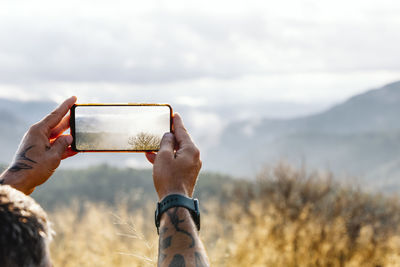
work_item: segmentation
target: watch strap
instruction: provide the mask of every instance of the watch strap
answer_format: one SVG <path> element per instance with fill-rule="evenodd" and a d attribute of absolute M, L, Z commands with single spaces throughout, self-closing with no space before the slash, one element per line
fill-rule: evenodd
<path fill-rule="evenodd" d="M 171 208 L 176 207 L 183 207 L 189 210 L 190 213 L 198 230 L 200 230 L 200 218 L 199 203 L 197 199 L 193 199 L 179 194 L 171 194 L 166 197 L 160 202 L 157 203 L 157 208 L 155 212 L 155 222 L 157 229 L 157 233 L 159 233 L 160 222 L 162 214 Z"/>

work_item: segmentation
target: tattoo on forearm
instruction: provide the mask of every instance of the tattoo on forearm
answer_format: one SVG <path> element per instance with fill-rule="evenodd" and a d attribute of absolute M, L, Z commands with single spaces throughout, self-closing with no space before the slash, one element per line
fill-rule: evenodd
<path fill-rule="evenodd" d="M 194 262 L 196 267 L 207 267 L 209 266 L 207 262 L 206 257 L 203 253 L 196 248 L 196 240 L 193 234 L 188 231 L 184 229 L 186 224 L 182 225 L 180 224 L 185 222 L 185 219 L 180 219 L 178 214 L 179 208 L 175 207 L 174 209 L 169 209 L 166 213 L 168 216 L 170 223 L 174 226 L 168 228 L 164 226 L 160 229 L 159 246 L 159 255 L 158 264 L 160 267 L 162 263 L 166 264 L 170 267 L 178 267 L 186 265 L 185 256 L 190 257 Z M 189 237 L 191 241 L 187 248 L 187 243 L 179 244 L 179 248 L 174 242 L 178 242 L 175 240 L 175 236 L 178 232 L 183 234 Z M 182 254 L 174 254 L 177 252 Z M 193 259 L 191 255 L 195 256 Z M 191 250 L 186 250 L 188 248 Z"/>
<path fill-rule="evenodd" d="M 170 267 L 185 267 L 185 261 L 183 256 L 179 254 L 176 254 L 173 258 L 169 266 Z"/>
<path fill-rule="evenodd" d="M 158 259 L 159 264 L 165 260 L 167 256 L 167 254 L 162 253 L 161 250 L 162 248 L 163 250 L 167 248 L 166 245 L 166 243 L 171 241 L 166 241 L 164 238 L 165 235 L 168 230 L 168 227 L 162 227 L 160 231 L 159 244 L 159 261 Z M 171 244 L 169 242 L 168 246 L 168 248 Z"/>
<path fill-rule="evenodd" d="M 179 224 L 185 221 L 186 220 L 180 220 L 178 214 L 177 215 L 178 210 L 178 207 L 175 207 L 173 211 L 168 211 L 166 212 L 169 217 L 172 224 L 177 232 L 180 232 L 186 235 L 191 238 L 192 242 L 189 248 L 193 248 L 195 245 L 195 240 L 191 233 L 179 227 Z"/>
<path fill-rule="evenodd" d="M 160 235 L 163 235 L 167 232 L 169 228 L 167 227 L 162 227 L 160 231 Z"/>
<path fill-rule="evenodd" d="M 24 149 L 19 153 L 16 156 L 15 161 L 11 167 L 10 166 L 9 171 L 13 172 L 17 172 L 23 170 L 31 169 L 34 168 L 30 165 L 20 161 L 27 161 L 34 164 L 37 164 L 37 162 L 33 160 L 26 155 L 28 151 L 34 147 L 34 145 L 32 145 Z"/>
<path fill-rule="evenodd" d="M 160 245 L 161 249 L 166 249 L 171 246 L 172 236 L 170 236 L 162 240 Z"/>

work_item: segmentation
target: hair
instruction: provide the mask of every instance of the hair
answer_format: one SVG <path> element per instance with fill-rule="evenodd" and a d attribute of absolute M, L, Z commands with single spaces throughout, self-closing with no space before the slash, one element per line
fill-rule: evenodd
<path fill-rule="evenodd" d="M 17 266 L 20 267 L 46 266 L 49 262 L 48 247 L 53 232 L 45 212 L 32 198 L 13 188 L 7 185 L 0 185 L 0 266 L 11 267 Z"/>

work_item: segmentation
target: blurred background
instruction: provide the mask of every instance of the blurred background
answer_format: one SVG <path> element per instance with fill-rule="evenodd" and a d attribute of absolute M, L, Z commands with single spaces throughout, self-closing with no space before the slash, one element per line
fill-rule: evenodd
<path fill-rule="evenodd" d="M 397 194 L 400 189 L 400 78 L 400 5 L 397 1 L 349 0 L 325 1 L 318 0 L 246 1 L 163 1 L 159 0 L 137 1 L 97 1 L 3 0 L 0 4 L 0 160 L 4 167 L 10 162 L 21 138 L 29 125 L 39 120 L 65 98 L 76 94 L 79 103 L 103 102 L 108 103 L 168 103 L 181 114 L 188 129 L 202 153 L 203 169 L 198 191 L 206 199 L 219 195 L 215 205 L 220 206 L 231 196 L 251 198 L 238 192 L 255 185 L 260 175 L 273 184 L 268 185 L 292 200 L 281 186 L 275 187 L 284 176 L 296 185 L 299 176 L 309 177 L 303 172 L 317 172 L 330 181 L 350 183 L 369 193 Z M 151 191 L 152 204 L 155 198 L 151 183 L 151 167 L 142 154 L 93 154 L 87 153 L 65 160 L 55 178 L 34 193 L 35 198 L 44 206 L 50 209 L 74 199 L 105 203 L 110 210 L 121 204 L 119 194 L 136 195 L 136 201 Z M 224 266 L 227 262 L 223 255 L 236 255 L 243 260 L 243 255 L 227 245 L 227 250 L 215 252 L 213 264 Z M 231 235 L 228 228 L 226 236 L 210 235 L 208 246 L 214 247 Z M 297 266 L 299 259 L 294 256 L 294 260 L 285 262 L 267 262 L 276 266 Z M 347 234 L 361 231 L 362 224 L 352 229 L 346 220 L 344 226 Z M 321 258 L 343 259 L 342 251 L 338 254 L 321 254 Z M 60 256 L 58 264 L 75 266 L 70 259 Z M 72 208 L 68 203 L 67 208 L 80 221 L 79 207 Z M 253 266 L 266 266 L 261 253 Z M 136 264 L 154 264 L 150 256 Z M 312 188 L 318 191 L 329 182 L 325 181 Z M 229 188 L 216 192 L 220 184 L 229 184 Z M 387 217 L 378 217 L 380 224 L 387 223 Z M 371 238 L 381 231 L 373 228 Z M 276 168 L 281 170 L 270 175 L 265 175 Z M 101 255 L 96 249 L 90 257 Z M 226 226 L 233 219 L 227 215 Z M 128 192 L 125 188 L 133 188 L 136 193 Z M 287 162 L 282 172 L 281 161 Z M 351 260 L 354 251 L 345 259 Z M 394 218 L 389 225 L 396 225 Z M 112 262 L 116 266 L 123 263 Z"/>

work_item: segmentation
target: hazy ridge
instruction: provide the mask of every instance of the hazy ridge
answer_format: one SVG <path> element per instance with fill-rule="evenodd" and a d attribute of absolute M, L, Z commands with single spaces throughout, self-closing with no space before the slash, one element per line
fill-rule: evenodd
<path fill-rule="evenodd" d="M 327 169 L 339 174 L 357 176 L 363 184 L 386 190 L 392 190 L 397 188 L 400 171 L 400 82 L 395 82 L 353 97 L 346 101 L 318 114 L 291 119 L 274 119 L 236 120 L 226 126 L 219 141 L 210 150 L 203 154 L 204 169 L 225 173 L 235 176 L 253 177 L 266 162 L 272 165 L 283 159 L 295 165 L 305 164 L 312 169 Z M 19 141 L 26 129 L 57 105 L 53 102 L 25 102 L 0 99 L 0 144 L 4 150 L 0 156 L 0 162 L 6 163 L 10 161 Z M 105 162 L 112 164 L 120 164 L 122 157 L 127 156 L 98 154 L 94 157 L 82 154 L 79 159 L 71 159 L 62 165 L 68 167 L 77 166 L 83 162 L 87 165 Z M 266 104 L 266 109 L 271 108 Z"/>
<path fill-rule="evenodd" d="M 234 123 L 228 126 L 223 134 L 224 137 L 219 145 L 213 151 L 210 161 L 212 165 L 211 169 L 223 169 L 232 174 L 246 175 L 256 173 L 263 164 L 276 162 L 282 158 L 296 165 L 305 164 L 313 168 L 328 169 L 340 174 L 346 174 L 364 177 L 363 181 L 368 181 L 390 188 L 392 183 L 397 184 L 397 175 L 399 171 L 400 147 L 400 81 L 353 97 L 341 104 L 335 106 L 324 112 L 310 116 L 287 120 L 275 120 L 265 119 L 258 122 L 243 121 Z"/>

